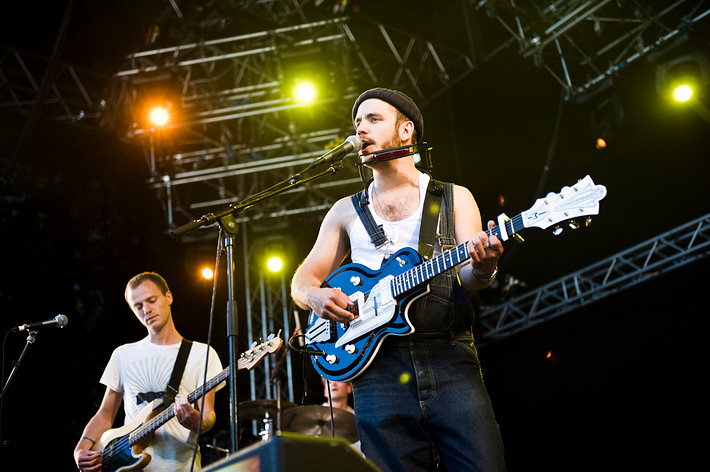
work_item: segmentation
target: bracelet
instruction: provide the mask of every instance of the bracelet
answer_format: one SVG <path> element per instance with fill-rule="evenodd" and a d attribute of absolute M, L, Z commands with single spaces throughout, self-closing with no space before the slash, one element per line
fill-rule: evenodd
<path fill-rule="evenodd" d="M 475 278 L 488 282 L 492 281 L 496 276 L 498 271 L 497 265 L 493 272 L 489 276 L 485 276 L 477 272 L 473 266 L 472 267 L 472 272 Z"/>
<path fill-rule="evenodd" d="M 82 439 L 80 440 L 86 440 L 91 442 L 93 447 L 95 445 L 95 441 L 92 439 L 88 437 L 84 436 L 80 438 Z"/>

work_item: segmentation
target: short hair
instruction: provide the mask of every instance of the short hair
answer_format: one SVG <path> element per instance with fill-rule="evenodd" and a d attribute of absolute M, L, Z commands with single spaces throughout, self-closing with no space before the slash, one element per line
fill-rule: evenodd
<path fill-rule="evenodd" d="M 128 301 L 128 291 L 134 289 L 144 282 L 146 281 L 150 281 L 154 283 L 164 295 L 170 290 L 167 283 L 163 277 L 157 273 L 146 271 L 136 275 L 129 280 L 126 286 L 124 294 L 126 301 Z"/>

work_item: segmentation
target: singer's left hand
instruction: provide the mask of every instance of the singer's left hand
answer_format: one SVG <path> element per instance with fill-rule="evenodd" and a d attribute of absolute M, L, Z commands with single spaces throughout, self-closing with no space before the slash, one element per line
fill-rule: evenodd
<path fill-rule="evenodd" d="M 480 275 L 487 276 L 493 274 L 497 267 L 498 261 L 503 252 L 503 243 L 492 233 L 489 237 L 486 232 L 482 231 L 469 241 L 468 246 L 469 252 L 471 256 L 472 268 Z M 488 221 L 488 229 L 491 230 L 496 227 L 495 221 Z"/>

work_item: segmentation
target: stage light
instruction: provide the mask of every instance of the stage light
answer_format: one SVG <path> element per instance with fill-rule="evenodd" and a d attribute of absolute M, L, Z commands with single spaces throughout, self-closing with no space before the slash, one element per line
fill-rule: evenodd
<path fill-rule="evenodd" d="M 282 84 L 282 92 L 285 98 L 289 98 L 296 104 L 301 105 L 299 113 L 308 114 L 312 112 L 312 106 L 315 102 L 330 98 L 334 92 L 334 85 L 338 85 L 337 79 L 339 71 L 333 68 L 329 59 L 332 53 L 328 50 L 324 50 L 322 46 L 317 44 L 301 45 L 285 48 L 279 51 L 279 78 Z"/>
<path fill-rule="evenodd" d="M 314 82 L 306 79 L 297 79 L 295 84 L 292 90 L 292 95 L 295 101 L 302 104 L 307 104 L 312 102 L 316 99 L 318 95 L 318 91 L 317 87 Z"/>
<path fill-rule="evenodd" d="M 625 113 L 619 96 L 615 93 L 612 93 L 596 104 L 590 115 L 590 128 L 591 136 L 594 140 L 594 145 L 597 150 L 604 150 L 614 141 L 622 130 L 625 124 Z"/>
<path fill-rule="evenodd" d="M 168 109 L 164 106 L 155 106 L 150 109 L 149 114 L 149 121 L 153 126 L 158 127 L 163 127 L 168 123 L 169 119 L 169 114 Z"/>
<path fill-rule="evenodd" d="M 685 102 L 691 99 L 693 95 L 693 88 L 689 85 L 683 84 L 675 87 L 672 94 L 674 99 L 679 102 Z"/>
<path fill-rule="evenodd" d="M 659 94 L 663 97 L 683 103 L 688 102 L 696 96 L 701 95 L 710 83 L 710 62 L 705 54 L 701 52 L 693 52 L 667 61 L 658 65 L 656 72 L 656 87 Z"/>
<path fill-rule="evenodd" d="M 282 258 L 278 256 L 272 256 L 268 258 L 267 263 L 267 268 L 272 272 L 277 273 L 281 271 L 283 269 L 284 263 Z"/>
<path fill-rule="evenodd" d="M 290 264 L 293 258 L 293 242 L 290 236 L 286 235 L 289 231 L 289 225 L 284 222 L 274 222 L 273 224 L 263 225 L 258 224 L 254 225 L 255 235 L 253 248 L 252 250 L 254 265 L 258 267 L 259 271 L 267 275 L 281 275 L 288 270 Z M 267 229 L 270 234 L 264 234 Z"/>
<path fill-rule="evenodd" d="M 208 280 L 210 280 L 214 277 L 214 273 L 212 269 L 208 267 L 204 267 L 201 271 L 201 275 L 203 279 Z"/>

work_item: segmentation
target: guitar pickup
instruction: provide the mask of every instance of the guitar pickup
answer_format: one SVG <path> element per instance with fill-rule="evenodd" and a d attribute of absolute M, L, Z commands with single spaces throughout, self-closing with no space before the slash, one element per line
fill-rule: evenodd
<path fill-rule="evenodd" d="M 335 342 L 337 339 L 337 331 L 335 322 L 327 320 L 318 317 L 311 326 L 305 333 L 306 344 L 312 344 L 318 342 Z"/>

